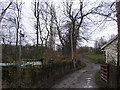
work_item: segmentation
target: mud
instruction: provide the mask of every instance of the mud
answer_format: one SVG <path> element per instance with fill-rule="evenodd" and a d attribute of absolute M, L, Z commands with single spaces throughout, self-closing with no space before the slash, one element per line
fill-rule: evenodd
<path fill-rule="evenodd" d="M 67 75 L 61 79 L 61 81 L 57 83 L 57 84 L 52 87 L 53 88 L 98 88 L 98 87 L 95 82 L 95 73 L 100 69 L 100 65 L 99 64 L 95 64 L 86 59 L 81 59 L 82 62 L 86 63 L 86 67 L 85 67 L 82 69 L 68 75 Z"/>

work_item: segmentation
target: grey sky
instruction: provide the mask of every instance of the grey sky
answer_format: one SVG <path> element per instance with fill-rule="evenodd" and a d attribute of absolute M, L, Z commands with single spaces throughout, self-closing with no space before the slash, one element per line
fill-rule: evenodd
<path fill-rule="evenodd" d="M 33 24 L 34 22 L 32 18 L 33 18 L 32 8 L 31 4 L 32 0 L 23 0 L 21 1 L 25 2 L 23 9 L 23 18 L 24 16 L 22 23 L 23 21 L 24 27 L 26 32 L 29 33 L 29 34 L 32 38 L 32 35 L 34 37 L 36 32 L 33 27 Z M 97 29 L 95 32 L 90 35 L 92 40 L 98 39 L 99 38 L 103 36 L 108 40 L 108 37 L 109 39 L 111 35 L 114 34 L 116 35 L 117 33 L 117 24 L 114 22 L 108 22 L 103 30 L 101 30 Z M 84 42 L 83 45 L 93 46 L 94 44 L 94 42 L 92 41 L 88 41 L 90 42 Z M 54 5 L 58 5 L 62 3 L 62 0 L 49 0 L 52 1 L 56 4 Z M 92 2 L 97 1 L 98 2 L 103 0 L 85 0 L 86 1 L 90 3 L 94 3 Z M 110 2 L 111 1 L 112 2 L 116 0 L 108 0 L 110 1 L 106 0 L 105 0 L 103 1 L 107 1 L 106 2 Z M 75 7 L 77 7 L 77 2 L 75 2 Z M 10 1 L 8 0 L 0 0 L 5 2 L 6 1 Z M 77 1 L 79 0 L 75 0 L 73 1 Z M 93 30 L 95 29 L 94 27 Z"/>
<path fill-rule="evenodd" d="M 103 37 L 104 36 L 108 41 L 108 37 L 109 39 L 111 35 L 114 34 L 116 35 L 117 33 L 117 26 L 115 22 L 108 22 L 105 27 L 107 27 L 105 29 L 101 30 L 99 30 L 99 29 L 94 32 L 91 36 L 91 39 L 95 40 L 96 39 Z M 32 30 L 34 30 L 32 26 L 33 21 L 32 20 L 32 14 L 31 7 L 32 9 L 31 5 L 31 1 L 33 0 L 22 0 L 25 1 L 24 12 L 24 14 L 22 14 L 26 17 L 22 20 L 24 21 L 24 25 L 28 32 L 30 33 L 33 32 L 31 33 L 35 32 L 34 33 L 36 32 Z M 90 42 L 84 42 L 83 45 L 87 45 L 92 46 L 94 45 L 94 42 L 92 41 L 88 41 Z M 58 4 L 62 3 L 62 1 L 60 0 L 51 0 L 55 3 Z M 91 3 L 95 1 L 97 1 L 95 0 L 86 0 Z M 109 0 L 109 1 L 113 2 L 115 0 Z M 97 0 L 99 3 L 99 1 L 100 1 L 102 0 Z M 103 0 L 107 2 L 108 0 Z"/>

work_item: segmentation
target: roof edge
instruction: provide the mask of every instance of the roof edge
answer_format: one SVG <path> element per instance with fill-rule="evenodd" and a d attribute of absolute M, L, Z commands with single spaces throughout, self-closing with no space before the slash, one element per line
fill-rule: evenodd
<path fill-rule="evenodd" d="M 118 36 L 117 34 L 114 38 L 109 41 L 107 41 L 109 42 L 105 44 L 100 48 L 103 49 L 106 47 L 118 38 Z"/>

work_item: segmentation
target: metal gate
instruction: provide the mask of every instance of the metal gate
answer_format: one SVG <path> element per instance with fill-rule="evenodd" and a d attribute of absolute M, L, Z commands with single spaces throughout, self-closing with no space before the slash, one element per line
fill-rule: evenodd
<path fill-rule="evenodd" d="M 101 79 L 108 83 L 109 79 L 109 65 L 107 64 L 101 64 Z"/>

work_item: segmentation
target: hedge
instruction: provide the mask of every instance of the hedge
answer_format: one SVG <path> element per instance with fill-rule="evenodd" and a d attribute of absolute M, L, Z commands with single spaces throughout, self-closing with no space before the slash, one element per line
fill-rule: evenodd
<path fill-rule="evenodd" d="M 40 66 L 34 66 L 36 67 L 29 66 L 23 67 L 21 70 L 21 78 L 20 87 L 23 88 L 49 88 L 56 83 L 56 81 L 65 75 L 76 70 L 81 68 L 85 66 L 86 65 L 79 61 L 77 61 L 76 66 L 76 68 L 74 68 L 73 63 L 72 61 L 60 61 L 62 62 L 57 62 L 49 64 L 42 65 L 42 67 Z M 11 66 L 7 67 L 3 67 L 2 69 L 2 73 L 3 79 L 2 77 L 3 83 L 3 88 L 7 88 L 5 87 L 12 88 L 16 88 L 18 87 L 18 83 L 17 82 L 19 81 L 17 75 L 18 77 L 18 70 L 16 66 Z M 6 84 L 7 82 L 7 86 Z"/>

